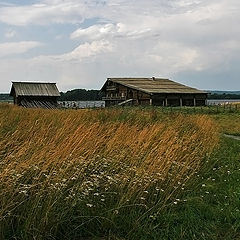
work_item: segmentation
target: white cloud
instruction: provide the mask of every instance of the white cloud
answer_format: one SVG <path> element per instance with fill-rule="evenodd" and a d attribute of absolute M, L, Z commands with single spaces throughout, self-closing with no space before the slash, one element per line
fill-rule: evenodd
<path fill-rule="evenodd" d="M 26 52 L 36 47 L 41 46 L 41 43 L 33 41 L 24 41 L 20 42 L 12 42 L 0 43 L 0 58 L 12 55 L 21 54 Z"/>
<path fill-rule="evenodd" d="M 85 7 L 83 3 L 76 1 L 77 2 L 65 1 L 56 1 L 55 5 L 53 1 L 45 1 L 40 4 L 36 4 L 23 6 L 18 6 L 0 7 L 0 21 L 11 25 L 22 26 L 35 24 L 36 25 L 48 25 L 54 23 L 79 23 L 83 21 L 83 18 L 80 13 L 84 13 Z"/>
<path fill-rule="evenodd" d="M 85 58 L 88 58 L 96 56 L 107 52 L 111 52 L 113 48 L 112 44 L 109 41 L 103 40 L 99 41 L 94 41 L 91 43 L 85 43 L 80 45 L 72 51 L 69 53 L 68 53 L 61 55 L 54 56 L 52 57 L 58 60 L 69 61 L 80 61 Z"/>
<path fill-rule="evenodd" d="M 21 5 L 21 3 L 18 5 L 0 5 L 0 21 L 12 25 L 20 26 L 31 25 L 49 25 L 53 23 L 81 23 L 84 19 L 98 17 L 96 18 L 111 20 L 116 20 L 113 22 L 121 22 L 125 17 L 127 21 L 131 15 L 131 22 L 135 17 L 135 22 L 136 22 L 145 16 L 165 16 L 169 14 L 174 14 L 180 10 L 185 11 L 193 9 L 196 5 L 206 1 L 207 0 L 192 1 L 194 0 L 186 1 L 181 1 L 181 5 L 178 0 L 174 0 L 170 1 L 166 0 L 158 0 L 160 1 L 152 0 L 138 0 L 137 2 L 134 0 L 96 0 L 98 1 L 90 0 L 42 0 L 37 4 Z"/>
<path fill-rule="evenodd" d="M 93 40 L 109 38 L 118 37 L 135 38 L 139 38 L 149 33 L 151 30 L 150 28 L 146 28 L 141 26 L 140 27 L 132 26 L 121 23 L 116 23 L 118 24 L 101 24 L 93 25 L 87 28 L 80 28 L 73 32 L 70 37 L 72 39 L 77 39 L 84 40 L 82 39 Z"/>
<path fill-rule="evenodd" d="M 5 33 L 5 37 L 10 39 L 11 38 L 15 37 L 17 33 L 16 32 L 16 31 L 9 29 L 11 30 L 6 31 Z"/>
<path fill-rule="evenodd" d="M 72 38 L 70 39 L 79 39 L 77 38 L 84 39 L 98 39 L 107 37 L 109 35 L 115 34 L 119 31 L 119 27 L 118 25 L 110 24 L 106 24 L 102 25 L 94 25 L 84 29 L 82 28 L 80 28 L 72 33 L 70 37 Z"/>

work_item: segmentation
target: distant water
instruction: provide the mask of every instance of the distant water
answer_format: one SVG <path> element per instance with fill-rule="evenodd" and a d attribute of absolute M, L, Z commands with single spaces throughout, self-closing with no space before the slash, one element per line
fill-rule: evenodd
<path fill-rule="evenodd" d="M 105 101 L 59 101 L 58 103 L 64 108 L 100 108 L 104 108 L 105 106 Z M 229 104 L 239 102 L 240 104 L 240 99 L 209 99 L 211 100 L 207 100 L 207 105 L 218 105 Z"/>
<path fill-rule="evenodd" d="M 240 99 L 209 99 L 211 100 L 207 100 L 207 105 L 220 105 L 227 104 L 236 103 L 240 103 Z"/>
<path fill-rule="evenodd" d="M 105 101 L 58 101 L 58 104 L 64 108 L 104 108 L 105 106 Z M 211 100 L 207 100 L 207 105 L 219 105 L 235 103 L 240 103 L 240 99 L 209 99 Z M 1 102 L 9 103 L 13 103 L 13 101 L 9 101 L 3 100 Z"/>
<path fill-rule="evenodd" d="M 89 108 L 104 108 L 105 106 L 105 101 L 58 101 L 58 103 L 61 107 L 66 108 L 82 108 L 80 109 Z"/>

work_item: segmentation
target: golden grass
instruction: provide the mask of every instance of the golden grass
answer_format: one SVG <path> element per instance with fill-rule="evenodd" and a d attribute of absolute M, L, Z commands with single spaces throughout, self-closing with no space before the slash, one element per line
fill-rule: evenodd
<path fill-rule="evenodd" d="M 185 183 L 198 169 L 203 159 L 210 154 L 218 142 L 218 135 L 214 122 L 206 116 L 200 115 L 184 116 L 180 114 L 171 114 L 167 116 L 161 116 L 152 111 L 136 109 L 126 110 L 118 109 L 55 111 L 32 109 L 24 109 L 12 106 L 0 105 L 0 221 L 2 226 L 10 221 L 8 216 L 17 216 L 19 226 L 24 220 L 24 229 L 31 232 L 34 226 L 38 225 L 38 229 L 44 229 L 51 223 L 57 226 L 62 223 L 64 216 L 79 205 L 81 210 L 78 214 L 82 216 L 89 215 L 101 215 L 103 211 L 107 213 L 106 218 L 113 220 L 121 209 L 125 206 L 143 206 L 155 207 L 157 212 L 169 200 L 174 201 L 176 194 L 184 189 Z M 62 211 L 55 210 L 61 207 Z"/>

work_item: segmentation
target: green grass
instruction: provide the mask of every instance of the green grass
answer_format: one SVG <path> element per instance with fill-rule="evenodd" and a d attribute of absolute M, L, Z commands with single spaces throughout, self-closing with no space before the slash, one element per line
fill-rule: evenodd
<path fill-rule="evenodd" d="M 213 154 L 209 160 L 205 162 L 201 169 L 192 179 L 186 187 L 186 190 L 180 198 L 180 202 L 175 205 L 165 209 L 151 222 L 147 224 L 146 233 L 152 233 L 150 238 L 143 237 L 139 239 L 183 239 L 226 240 L 235 240 L 240 239 L 240 166 L 240 141 L 223 138 L 219 149 Z"/>
<path fill-rule="evenodd" d="M 205 161 L 201 168 L 184 188 L 182 195 L 178 197 L 174 203 L 170 203 L 163 209 L 159 213 L 154 211 L 136 222 L 134 218 L 125 225 L 119 221 L 119 227 L 116 232 L 108 232 L 113 235 L 123 239 L 131 239 L 146 240 L 150 239 L 157 240 L 180 240 L 184 239 L 189 240 L 240 240 L 240 147 L 240 141 L 224 138 L 222 138 L 219 148 L 209 159 Z M 132 230 L 125 233 L 125 229 Z"/>

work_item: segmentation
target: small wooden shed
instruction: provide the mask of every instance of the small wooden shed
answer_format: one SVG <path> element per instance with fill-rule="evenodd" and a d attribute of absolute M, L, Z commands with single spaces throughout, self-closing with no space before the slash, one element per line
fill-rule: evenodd
<path fill-rule="evenodd" d="M 45 108 L 52 109 L 57 108 L 57 98 L 61 96 L 57 88 L 56 83 L 34 82 L 12 82 L 12 88 L 11 86 L 10 96 L 13 96 L 14 100 L 14 104 L 27 108 Z"/>
<path fill-rule="evenodd" d="M 128 104 L 139 105 L 171 106 L 202 106 L 206 105 L 206 101 L 208 93 L 173 81 L 172 80 L 152 77 L 153 78 L 108 78 L 101 90 L 104 96 L 103 99 L 105 102 L 105 106 L 120 105 Z"/>

